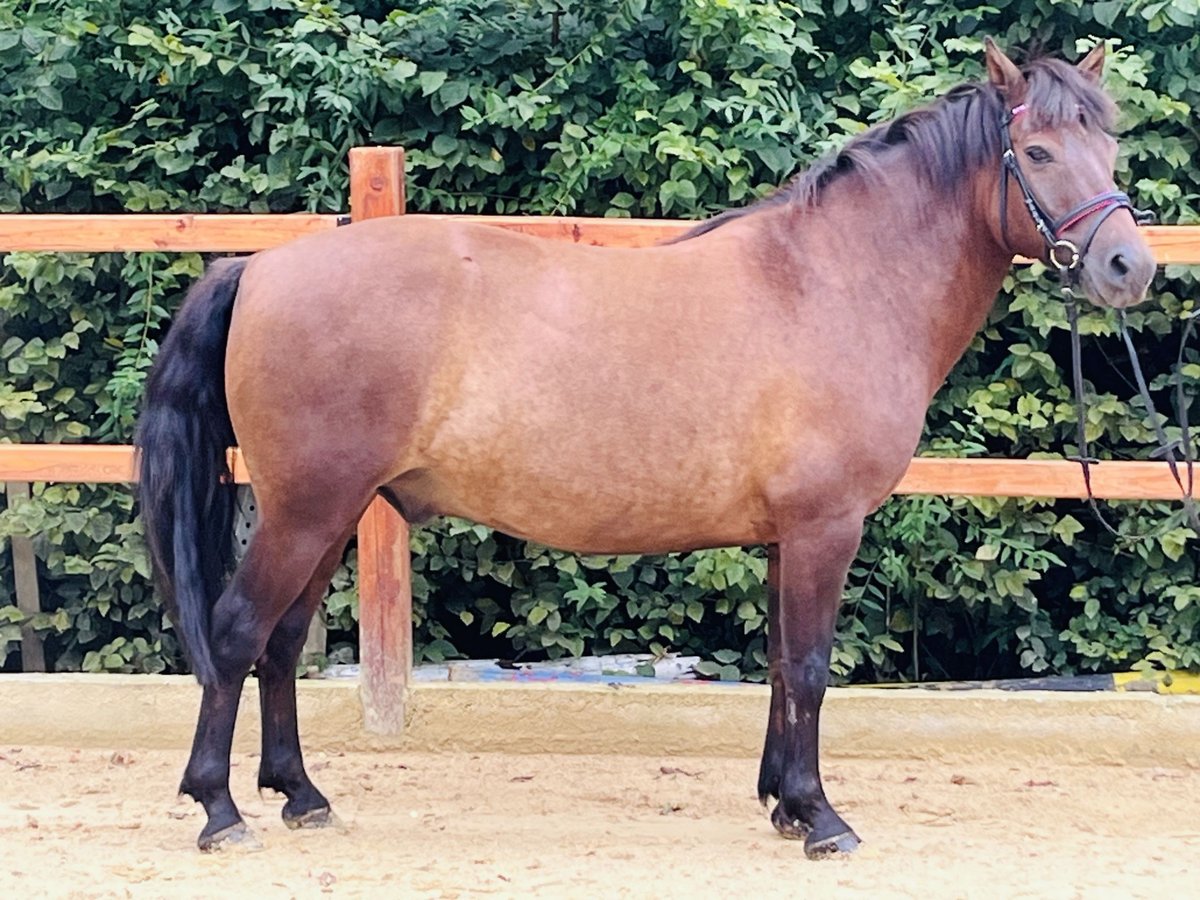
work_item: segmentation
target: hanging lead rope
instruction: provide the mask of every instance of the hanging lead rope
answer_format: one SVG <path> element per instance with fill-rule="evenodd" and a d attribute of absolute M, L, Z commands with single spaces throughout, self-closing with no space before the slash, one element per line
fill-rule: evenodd
<path fill-rule="evenodd" d="M 1189 523 L 1198 536 L 1200 536 L 1200 522 L 1193 496 L 1193 463 L 1183 384 L 1182 367 L 1186 343 L 1192 329 L 1192 318 L 1185 325 L 1178 356 L 1175 374 L 1178 403 L 1177 414 L 1181 430 L 1181 438 L 1176 441 L 1169 441 L 1155 408 L 1128 328 L 1124 310 L 1118 310 L 1118 320 L 1119 330 L 1128 353 L 1140 396 L 1150 418 L 1159 446 L 1151 455 L 1164 458 L 1175 481 L 1179 487 L 1185 512 Z M 1176 451 L 1182 447 L 1187 475 L 1186 486 L 1180 476 Z"/>
<path fill-rule="evenodd" d="M 1175 370 L 1177 413 L 1182 437 L 1176 441 L 1169 440 L 1155 408 L 1128 329 L 1124 310 L 1118 310 L 1118 328 L 1129 356 L 1140 397 L 1149 417 L 1159 445 L 1150 456 L 1164 458 L 1175 481 L 1179 487 L 1188 525 L 1200 537 L 1200 519 L 1194 498 L 1193 458 L 1187 412 L 1187 402 L 1183 387 L 1183 364 L 1185 348 L 1195 326 L 1195 314 L 1189 317 L 1183 332 Z M 1081 360 L 1081 345 L 1078 324 L 1078 302 L 1069 285 L 1065 283 L 1061 289 L 1070 325 L 1072 360 L 1072 378 L 1076 410 L 1078 455 L 1069 458 L 1080 463 L 1089 506 L 1104 529 L 1122 541 L 1136 541 L 1158 538 L 1170 528 L 1170 522 L 1148 533 L 1136 534 L 1123 534 L 1105 517 L 1093 492 L 1091 478 L 1091 466 L 1099 464 L 1100 460 L 1091 456 L 1089 442 L 1086 435 L 1086 409 Z M 1176 449 L 1182 449 L 1186 468 L 1186 484 L 1180 475 Z"/>

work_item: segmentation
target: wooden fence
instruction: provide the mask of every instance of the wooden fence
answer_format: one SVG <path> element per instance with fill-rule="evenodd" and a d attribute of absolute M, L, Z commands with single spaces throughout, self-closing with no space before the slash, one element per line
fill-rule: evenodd
<path fill-rule="evenodd" d="M 232 215 L 228 214 L 112 215 L 0 214 L 0 251 L 103 252 L 175 251 L 255 252 L 350 221 L 404 213 L 404 152 L 398 148 L 358 148 L 350 152 L 350 215 Z M 412 662 L 410 568 L 407 525 L 386 503 L 377 498 L 358 525 L 361 687 L 367 727 L 381 733 L 399 733 L 404 722 L 404 697 Z M 1085 491 L 1078 465 L 1062 460 L 936 459 L 915 458 L 896 493 L 983 496 L 1085 497 Z M 0 481 L 6 482 L 9 505 L 28 496 L 30 482 L 112 483 L 134 481 L 133 450 L 128 446 L 0 444 Z M 466 216 L 458 217 L 547 238 L 604 246 L 640 247 L 680 233 L 692 223 L 675 221 L 557 217 Z M 1163 462 L 1106 462 L 1093 470 L 1094 494 L 1106 499 L 1173 499 L 1179 493 Z M 1159 264 L 1200 264 L 1200 226 L 1154 226 L 1144 229 Z M 33 614 L 40 608 L 36 564 L 29 540 L 16 538 L 12 543 L 18 607 Z M 27 630 L 21 645 L 26 671 L 45 669 L 38 637 Z M 247 484 L 250 478 L 236 450 L 230 451 L 235 480 Z"/>

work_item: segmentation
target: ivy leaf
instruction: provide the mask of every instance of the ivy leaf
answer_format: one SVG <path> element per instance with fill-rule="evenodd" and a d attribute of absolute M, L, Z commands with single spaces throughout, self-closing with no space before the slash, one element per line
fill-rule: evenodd
<path fill-rule="evenodd" d="M 1116 19 L 1122 12 L 1127 5 L 1123 0 L 1104 0 L 1091 4 L 1092 13 L 1099 24 L 1107 28 L 1112 26 Z"/>
<path fill-rule="evenodd" d="M 420 72 L 418 79 L 423 96 L 429 96 L 435 93 L 447 80 L 447 73 L 443 71 L 431 71 L 427 70 Z"/>
<path fill-rule="evenodd" d="M 470 83 L 465 80 L 448 81 L 437 90 L 437 95 L 443 110 L 451 109 L 463 103 L 469 95 Z"/>
<path fill-rule="evenodd" d="M 63 100 L 61 92 L 54 85 L 44 84 L 35 88 L 34 95 L 35 100 L 44 108 L 55 111 L 61 111 L 63 108 Z"/>

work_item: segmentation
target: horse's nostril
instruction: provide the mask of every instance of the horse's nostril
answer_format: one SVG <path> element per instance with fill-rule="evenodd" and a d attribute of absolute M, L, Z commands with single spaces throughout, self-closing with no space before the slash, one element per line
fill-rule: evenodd
<path fill-rule="evenodd" d="M 1129 271 L 1129 267 L 1125 261 L 1124 257 L 1118 253 L 1113 256 L 1110 262 L 1112 269 L 1119 277 L 1123 277 L 1127 275 Z"/>

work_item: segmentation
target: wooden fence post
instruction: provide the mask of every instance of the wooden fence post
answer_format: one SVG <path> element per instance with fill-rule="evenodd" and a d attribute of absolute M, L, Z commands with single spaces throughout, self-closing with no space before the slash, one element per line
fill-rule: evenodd
<path fill-rule="evenodd" d="M 377 734 L 400 734 L 404 725 L 405 693 L 412 665 L 412 623 L 411 568 L 409 554 L 409 530 L 403 519 L 390 505 L 377 496 L 358 525 L 358 562 L 361 689 L 366 729 Z M 350 150 L 350 209 L 352 221 L 405 213 L 404 152 L 399 148 L 363 147 Z"/>
<path fill-rule="evenodd" d="M 35 615 L 41 611 L 36 559 L 32 543 L 28 537 L 10 537 L 12 554 L 17 608 L 26 615 Z M 22 671 L 27 672 L 45 672 L 46 668 L 43 644 L 39 636 L 29 626 L 23 626 L 21 641 Z M 22 482 L 6 482 L 5 487 L 8 507 L 10 508 L 30 498 L 30 485 Z"/>

